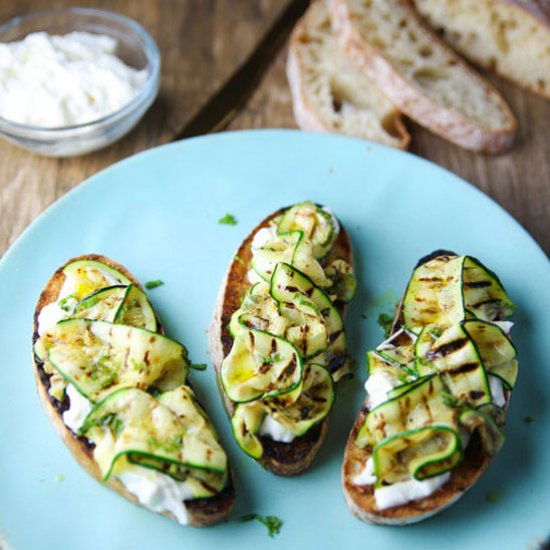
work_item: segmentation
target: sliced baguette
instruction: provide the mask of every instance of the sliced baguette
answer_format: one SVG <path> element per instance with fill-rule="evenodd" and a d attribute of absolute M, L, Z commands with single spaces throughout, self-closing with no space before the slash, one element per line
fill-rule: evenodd
<path fill-rule="evenodd" d="M 70 402 L 67 396 L 63 402 L 58 401 L 49 394 L 50 376 L 45 372 L 43 363 L 33 353 L 34 373 L 39 397 L 50 422 L 79 464 L 93 477 L 135 504 L 141 505 L 136 497 L 126 489 L 123 483 L 113 476 L 105 483 L 99 467 L 93 457 L 93 447 L 89 445 L 86 439 L 75 435 L 65 424 L 62 417 L 64 411 L 69 408 Z M 186 501 L 186 507 L 190 517 L 190 525 L 197 526 L 205 526 L 217 523 L 227 517 L 232 507 L 234 499 L 234 489 L 230 475 L 227 486 L 221 494 L 215 497 Z M 70 263 L 79 260 L 92 260 L 99 261 L 120 272 L 138 286 L 142 287 L 132 274 L 123 266 L 104 256 L 95 254 L 88 254 L 71 259 L 58 269 L 47 283 L 39 298 L 34 315 L 33 347 L 38 338 L 38 320 L 40 312 L 44 306 L 57 300 L 65 279 L 63 268 Z M 170 512 L 162 512 L 165 516 L 175 520 Z M 158 332 L 163 332 L 160 323 Z"/>
<path fill-rule="evenodd" d="M 239 247 L 222 283 L 209 333 L 209 350 L 218 378 L 218 384 L 229 418 L 234 414 L 235 405 L 224 393 L 220 378 L 221 361 L 230 353 L 233 343 L 233 339 L 228 330 L 229 323 L 234 312 L 240 307 L 243 296 L 250 287 L 247 277 L 252 257 L 251 244 L 256 233 L 261 229 L 268 226 L 270 221 L 283 213 L 283 208 L 264 219 L 248 236 Z M 327 434 L 328 417 L 304 435 L 295 439 L 290 443 L 277 442 L 268 437 L 260 436 L 264 451 L 260 464 L 265 468 L 275 474 L 285 476 L 295 475 L 303 471 L 311 464 Z M 330 253 L 327 258 L 327 262 L 340 258 L 352 265 L 351 243 L 345 230 L 340 223 L 340 232 Z M 343 306 L 339 313 L 344 314 Z"/>
<path fill-rule="evenodd" d="M 484 68 L 489 69 L 534 93 L 550 99 L 550 2 L 539 0 L 508 1 L 502 0 L 413 0 L 415 6 L 428 23 L 447 42 L 468 59 Z"/>
<path fill-rule="evenodd" d="M 318 0 L 313 3 L 294 29 L 290 41 L 287 64 L 287 73 L 292 96 L 295 119 L 300 128 L 310 131 L 343 133 L 403 149 L 407 147 L 410 137 L 403 123 L 400 113 L 370 79 L 345 55 L 332 31 L 329 13 L 324 0 Z"/>
<path fill-rule="evenodd" d="M 403 526 L 419 522 L 441 512 L 452 505 L 470 488 L 474 485 L 490 464 L 492 457 L 483 452 L 479 435 L 475 432 L 465 451 L 464 457 L 459 466 L 452 470 L 449 480 L 439 489 L 427 497 L 409 502 L 405 504 L 381 510 L 377 509 L 374 493 L 374 485 L 357 485 L 352 481 L 364 469 L 367 459 L 372 456 L 369 451 L 356 445 L 356 439 L 368 412 L 368 402 L 366 398 L 356 419 L 346 444 L 342 472 L 342 482 L 345 499 L 349 509 L 360 520 L 374 524 L 398 526 Z M 394 334 L 403 326 L 403 300 L 400 301 L 389 334 Z M 437 250 L 419 260 L 417 266 L 442 255 L 456 255 L 448 250 Z M 510 392 L 505 391 L 506 405 L 507 409 Z"/>
<path fill-rule="evenodd" d="M 330 0 L 333 25 L 339 36 L 343 48 L 401 111 L 423 126 L 450 141 L 467 149 L 487 153 L 499 153 L 511 148 L 518 123 L 500 94 L 474 71 L 421 22 L 420 17 L 407 0 Z"/>

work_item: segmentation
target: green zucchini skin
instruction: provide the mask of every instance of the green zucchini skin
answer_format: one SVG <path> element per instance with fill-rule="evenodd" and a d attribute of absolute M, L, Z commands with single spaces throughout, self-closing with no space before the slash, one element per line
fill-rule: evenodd
<path fill-rule="evenodd" d="M 402 376 L 403 382 L 387 394 L 389 400 L 370 410 L 368 398 L 357 417 L 347 442 L 343 468 L 343 488 L 348 507 L 359 519 L 371 523 L 390 525 L 405 525 L 424 520 L 451 505 L 480 477 L 504 442 L 502 429 L 510 394 L 517 376 L 517 360 L 515 348 L 509 337 L 495 321 L 505 320 L 513 313 L 514 307 L 497 276 L 477 259 L 472 258 L 462 265 L 471 266 L 474 272 L 472 288 L 476 290 L 490 288 L 497 307 L 480 308 L 477 303 L 459 293 L 448 302 L 449 310 L 458 318 L 451 324 L 440 326 L 431 334 L 433 318 L 428 316 L 426 326 L 418 325 L 418 309 L 406 309 L 416 294 L 416 287 L 410 282 L 395 315 L 390 335 L 402 344 L 404 338 L 398 334 L 404 330 L 417 334 L 413 349 L 413 360 L 401 361 L 403 352 L 370 351 L 367 356 L 369 375 L 381 371 L 395 378 Z M 409 417 L 421 426 L 412 425 L 388 434 L 380 440 L 373 440 L 367 425 L 374 423 L 377 414 L 382 414 L 380 422 L 385 425 L 384 407 L 392 414 L 406 401 L 414 398 L 434 375 L 440 378 L 449 394 L 440 404 L 449 422 L 440 427 L 436 422 L 430 429 L 444 429 L 456 434 L 465 426 L 474 433 L 465 446 L 458 438 L 454 443 L 451 438 L 444 454 L 427 456 L 425 464 L 417 460 L 413 478 L 424 479 L 449 471 L 451 476 L 442 488 L 429 496 L 416 501 L 381 510 L 376 507 L 374 493 L 376 485 L 354 485 L 353 478 L 358 475 L 368 457 L 373 456 L 376 475 L 387 475 L 393 471 L 385 466 L 384 448 L 402 448 L 402 437 L 410 446 L 416 437 L 421 438 L 424 430 L 422 417 Z M 443 368 L 462 370 L 461 364 L 470 371 L 479 374 L 480 391 L 471 396 L 450 385 Z M 458 261 L 458 256 L 451 251 L 439 250 L 421 259 L 415 268 L 414 273 L 425 271 L 425 265 L 435 261 Z M 505 403 L 502 409 L 491 402 L 491 392 L 487 380 L 488 374 L 498 377 L 503 381 Z M 455 308 L 457 303 L 462 303 L 462 316 Z M 406 412 L 402 410 L 399 419 L 407 418 Z M 438 315 L 437 309 L 422 305 Z M 440 343 L 440 349 L 432 349 L 436 343 Z M 427 393 L 423 398 L 433 399 Z M 428 408 L 426 418 L 431 417 Z M 408 367 L 400 372 L 402 366 Z"/>
<path fill-rule="evenodd" d="M 251 319 L 242 319 L 237 313 L 246 297 L 256 292 L 255 288 L 251 290 L 247 275 L 251 268 L 252 256 L 251 244 L 257 231 L 279 222 L 274 220 L 283 216 L 288 209 L 281 209 L 266 218 L 251 232 L 238 249 L 222 284 L 211 327 L 209 333 L 210 351 L 218 376 L 218 383 L 229 417 L 233 419 L 237 406 L 243 406 L 230 400 L 223 389 L 220 372 L 223 360 L 231 351 L 234 339 L 238 332 L 239 319 L 248 323 Z M 326 434 L 328 426 L 328 416 L 314 424 L 302 435 L 297 436 L 291 443 L 277 442 L 266 436 L 257 435 L 263 449 L 261 456 L 257 454 L 256 458 L 262 466 L 277 475 L 289 476 L 298 474 L 307 468 L 315 457 Z M 313 345 L 306 347 L 296 340 L 292 341 L 305 357 L 307 362 L 318 363 L 324 368 L 333 373 L 345 373 L 349 363 L 347 353 L 340 353 L 337 347 L 319 352 Z M 317 260 L 324 266 L 340 259 L 352 264 L 351 244 L 344 228 L 340 225 L 341 229 L 328 254 Z M 342 283 L 342 298 L 338 298 L 332 302 L 340 318 L 345 310 L 346 304 L 343 298 L 350 299 L 354 291 Z M 341 270 L 333 276 L 346 279 Z M 344 336 L 337 342 L 338 347 L 345 342 Z M 234 430 L 238 430 L 238 423 L 234 422 Z M 312 301 L 312 311 L 317 307 Z M 272 323 L 269 327 L 280 326 Z M 272 292 L 271 297 L 278 299 Z M 297 228 L 290 227 L 291 232 Z M 293 263 L 291 258 L 288 264 Z"/>
<path fill-rule="evenodd" d="M 93 446 L 87 439 L 76 435 L 63 423 L 62 416 L 69 407 L 68 397 L 58 401 L 49 394 L 51 374 L 46 373 L 44 363 L 37 355 L 33 353 L 34 373 L 40 400 L 50 421 L 79 464 L 96 480 L 101 481 L 103 476 L 93 457 Z M 39 338 L 38 329 L 39 314 L 47 304 L 56 301 L 65 278 L 65 268 L 76 262 L 98 262 L 104 270 L 104 265 L 114 272 L 122 275 L 121 282 L 133 285 L 135 289 L 143 290 L 136 279 L 123 266 L 104 256 L 93 254 L 88 254 L 70 260 L 56 271 L 47 283 L 38 300 L 33 319 L 33 350 Z M 185 502 L 190 518 L 190 526 L 206 526 L 220 522 L 229 514 L 235 500 L 235 491 L 230 469 L 224 487 L 215 496 L 203 494 L 197 498 Z M 129 500 L 139 505 L 137 500 L 118 479 L 111 477 L 105 484 Z M 163 335 L 163 327 L 154 311 L 155 334 Z M 174 519 L 169 513 L 162 513 L 168 517 Z"/>

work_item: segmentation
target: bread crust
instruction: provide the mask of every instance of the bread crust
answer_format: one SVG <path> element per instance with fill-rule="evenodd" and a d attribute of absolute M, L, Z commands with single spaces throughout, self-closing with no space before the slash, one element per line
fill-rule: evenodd
<path fill-rule="evenodd" d="M 209 331 L 209 350 L 217 375 L 218 386 L 228 415 L 231 419 L 236 406 L 227 396 L 223 389 L 220 372 L 223 360 L 231 351 L 233 340 L 228 329 L 232 314 L 240 307 L 244 295 L 250 287 L 247 276 L 252 256 L 251 245 L 253 238 L 259 230 L 268 226 L 271 220 L 282 214 L 287 209 L 283 208 L 267 217 L 255 227 L 239 247 L 222 283 L 216 304 L 213 318 Z M 329 416 L 302 436 L 295 439 L 290 443 L 276 442 L 267 437 L 260 437 L 265 451 L 259 462 L 262 466 L 276 475 L 291 476 L 298 474 L 310 466 L 325 438 L 328 430 Z M 338 258 L 345 260 L 351 265 L 353 261 L 350 238 L 340 223 L 340 232 L 331 251 L 327 257 L 328 261 Z M 345 309 L 343 305 L 338 308 L 343 316 Z"/>
<path fill-rule="evenodd" d="M 62 415 L 69 405 L 69 400 L 66 396 L 62 404 L 49 395 L 49 376 L 44 370 L 43 363 L 33 354 L 34 374 L 39 398 L 50 423 L 61 438 L 77 462 L 94 478 L 133 503 L 142 506 L 137 498 L 129 492 L 121 481 L 112 476 L 107 482 L 103 481 L 100 468 L 93 458 L 93 448 L 86 439 L 75 435 L 63 422 Z M 215 497 L 186 501 L 186 506 L 190 519 L 190 526 L 208 526 L 223 520 L 230 512 L 234 499 L 234 489 L 230 473 L 227 486 L 221 494 Z M 104 256 L 96 254 L 86 254 L 69 260 L 55 272 L 46 285 L 39 298 L 35 310 L 33 322 L 33 349 L 38 337 L 38 317 L 42 308 L 48 304 L 56 301 L 65 279 L 63 269 L 69 264 L 78 260 L 88 260 L 99 261 L 120 272 L 140 288 L 142 287 L 132 274 L 123 266 Z M 161 512 L 168 518 L 177 520 L 170 512 Z M 162 327 L 159 322 L 159 332 L 163 333 Z"/>
<path fill-rule="evenodd" d="M 369 523 L 394 526 L 404 526 L 422 521 L 445 510 L 458 500 L 467 490 L 473 486 L 490 464 L 492 457 L 483 452 L 479 435 L 474 433 L 465 451 L 463 461 L 450 472 L 450 478 L 443 486 L 427 497 L 382 510 L 377 509 L 374 494 L 374 485 L 355 485 L 352 480 L 364 469 L 366 461 L 372 456 L 371 452 L 356 445 L 355 441 L 368 413 L 368 399 L 365 399 L 347 440 L 342 468 L 342 483 L 345 499 L 349 509 L 359 519 Z M 403 319 L 403 298 L 397 308 L 390 334 L 396 333 L 402 325 Z M 426 262 L 442 253 L 455 254 L 448 251 L 437 251 L 421 259 L 417 265 Z M 505 391 L 506 409 L 511 392 Z"/>
<path fill-rule="evenodd" d="M 299 127 L 303 130 L 317 132 L 330 132 L 335 131 L 323 123 L 317 113 L 318 111 L 312 103 L 311 99 L 306 90 L 306 84 L 304 80 L 304 63 L 300 51 L 300 45 L 308 36 L 308 27 L 315 14 L 314 10 L 326 9 L 322 4 L 323 0 L 317 0 L 310 7 L 294 28 L 290 40 L 287 61 L 287 76 L 292 95 L 294 116 Z M 410 141 L 410 137 L 399 111 L 395 108 L 395 114 L 392 120 L 392 134 L 397 140 L 394 146 L 400 149 L 406 149 Z"/>
<path fill-rule="evenodd" d="M 513 144 L 517 127 L 517 122 L 509 107 L 496 89 L 474 71 L 424 24 L 420 17 L 407 0 L 399 0 L 407 18 L 413 19 L 431 36 L 433 43 L 445 50 L 454 64 L 462 66 L 469 72 L 470 76 L 478 81 L 504 114 L 507 121 L 507 127 L 500 130 L 489 130 L 457 111 L 431 99 L 401 73 L 382 53 L 378 48 L 369 42 L 367 37 L 357 28 L 349 8 L 348 0 L 329 0 L 334 28 L 339 36 L 343 48 L 346 52 L 384 92 L 401 111 L 421 125 L 444 138 L 464 148 L 483 153 L 494 154 L 506 152 Z"/>

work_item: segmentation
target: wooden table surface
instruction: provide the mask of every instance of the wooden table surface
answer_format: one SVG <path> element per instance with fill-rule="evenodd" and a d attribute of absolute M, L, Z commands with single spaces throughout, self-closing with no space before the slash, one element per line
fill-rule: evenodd
<path fill-rule="evenodd" d="M 84 156 L 60 160 L 41 158 L 0 140 L 0 256 L 4 253 L 30 222 L 50 204 L 91 175 L 121 159 L 148 148 L 170 141 L 207 99 L 247 57 L 288 0 L 113 0 L 85 1 L 53 0 L 5 0 L 0 3 L 0 23 L 15 16 L 54 6 L 85 5 L 113 10 L 129 16 L 144 25 L 158 43 L 162 58 L 162 80 L 159 98 L 136 129 L 121 141 L 104 150 Z M 461 150 L 411 123 L 412 152 L 440 164 L 471 182 L 498 202 L 532 234 L 546 252 L 550 254 L 550 102 L 528 94 L 499 79 L 491 78 L 518 116 L 520 128 L 517 144 L 510 153 L 496 157 L 487 157 Z M 260 85 L 228 129 L 283 127 L 295 127 L 285 72 L 286 51 L 282 50 L 274 60 Z M 468 216 L 468 212 L 453 212 L 457 216 Z"/>

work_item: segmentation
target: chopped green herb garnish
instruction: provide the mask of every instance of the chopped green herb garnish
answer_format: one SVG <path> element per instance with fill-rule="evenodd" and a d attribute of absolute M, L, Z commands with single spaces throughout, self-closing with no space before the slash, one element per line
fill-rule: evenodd
<path fill-rule="evenodd" d="M 232 215 L 228 213 L 217 221 L 219 222 L 217 223 L 224 225 L 231 225 L 233 226 L 238 224 L 237 219 Z"/>
<path fill-rule="evenodd" d="M 486 494 L 486 501 L 492 503 L 496 503 L 500 501 L 502 497 L 502 496 L 499 492 L 495 491 L 491 491 Z"/>
<path fill-rule="evenodd" d="M 246 522 L 256 520 L 263 524 L 268 530 L 269 537 L 273 537 L 279 533 L 283 523 L 281 519 L 275 516 L 262 516 L 259 514 L 253 513 L 242 516 L 240 519 L 241 522 Z"/>
<path fill-rule="evenodd" d="M 281 356 L 278 354 L 277 354 L 270 356 L 266 356 L 262 358 L 262 364 L 272 364 L 281 361 Z"/>
<path fill-rule="evenodd" d="M 141 373 L 147 370 L 147 365 L 142 361 L 137 361 L 131 357 L 130 361 L 132 364 L 133 369 L 134 369 Z"/>
<path fill-rule="evenodd" d="M 529 415 L 527 416 L 525 416 L 523 420 L 526 423 L 531 423 L 535 420 L 533 416 Z"/>
<path fill-rule="evenodd" d="M 241 266 L 246 267 L 246 263 L 244 261 L 239 255 L 235 255 L 234 260 L 241 265 Z"/>
<path fill-rule="evenodd" d="M 449 407 L 458 409 L 463 407 L 464 406 L 464 402 L 447 392 L 443 392 L 442 395 L 442 399 L 445 405 Z"/>
<path fill-rule="evenodd" d="M 390 315 L 386 313 L 381 313 L 378 317 L 378 323 L 379 325 L 383 330 L 386 337 L 389 337 L 391 329 L 393 322 L 393 317 Z"/>
<path fill-rule="evenodd" d="M 164 285 L 164 283 L 163 281 L 159 279 L 160 280 L 154 280 L 146 282 L 144 285 L 146 289 L 150 290 Z"/>
<path fill-rule="evenodd" d="M 169 453 L 174 453 L 181 449 L 183 441 L 183 435 L 174 435 L 171 439 L 164 442 L 163 447 L 164 450 Z"/>
<path fill-rule="evenodd" d="M 94 294 L 81 303 L 81 308 L 83 305 L 86 309 L 94 306 L 99 302 L 101 298 L 98 294 Z"/>
<path fill-rule="evenodd" d="M 207 369 L 207 365 L 206 363 L 202 363 L 198 364 L 192 363 L 191 365 L 190 363 L 190 368 L 197 370 L 202 371 Z"/>
<path fill-rule="evenodd" d="M 58 303 L 59 306 L 63 311 L 68 312 L 72 311 L 72 307 L 68 305 L 68 301 L 71 300 L 76 300 L 75 294 L 71 294 L 60 300 Z"/>
<path fill-rule="evenodd" d="M 55 481 L 59 483 L 64 481 L 64 475 L 62 474 L 57 474 L 54 479 L 55 479 Z"/>

